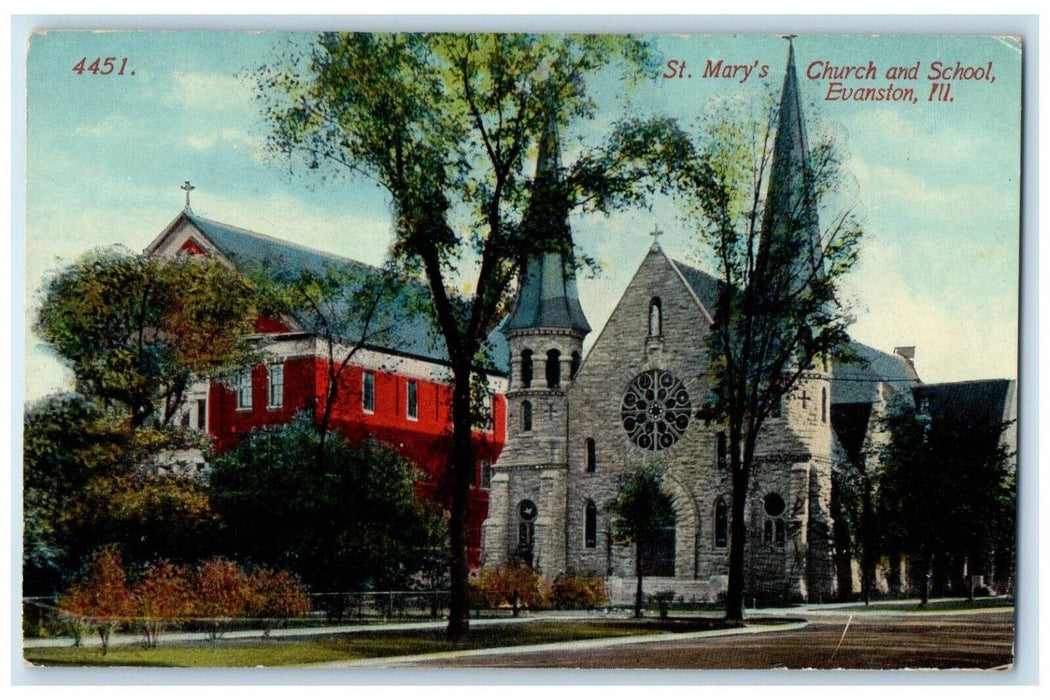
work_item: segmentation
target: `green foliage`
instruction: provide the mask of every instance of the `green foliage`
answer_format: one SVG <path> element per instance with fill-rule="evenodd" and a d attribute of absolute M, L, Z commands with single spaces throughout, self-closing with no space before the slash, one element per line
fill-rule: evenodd
<path fill-rule="evenodd" d="M 27 408 L 24 419 L 24 509 L 23 592 L 27 595 L 49 595 L 65 588 L 70 575 L 80 569 L 95 550 L 110 543 L 118 546 L 129 564 L 138 565 L 161 557 L 188 562 L 206 554 L 212 543 L 211 530 L 213 519 L 203 490 L 197 482 L 158 469 L 173 466 L 163 460 L 173 450 L 198 446 L 196 437 L 175 429 L 149 428 L 130 430 L 125 420 L 101 409 L 97 403 L 75 393 L 48 397 Z"/>
<path fill-rule="evenodd" d="M 607 506 L 612 516 L 612 535 L 617 544 L 635 544 L 635 572 L 637 581 L 635 596 L 635 617 L 641 617 L 643 598 L 643 560 L 662 528 L 674 522 L 675 515 L 671 499 L 664 490 L 664 468 L 653 464 L 643 464 L 631 471 L 618 474 L 616 480 L 617 491 L 615 499 Z"/>
<path fill-rule="evenodd" d="M 475 464 L 471 441 L 470 384 L 476 358 L 508 307 L 514 280 L 530 256 L 543 251 L 572 252 L 565 218 L 574 210 L 606 211 L 642 201 L 657 181 L 650 174 L 655 165 L 673 171 L 665 144 L 678 136 L 677 126 L 665 120 L 620 122 L 603 146 L 585 146 L 578 160 L 545 178 L 529 178 L 528 167 L 533 146 L 552 128 L 594 116 L 597 107 L 588 93 L 587 77 L 617 61 L 632 78 L 653 73 L 649 45 L 630 36 L 507 34 L 325 34 L 305 57 L 289 57 L 285 65 L 261 67 L 255 76 L 271 130 L 269 145 L 274 153 L 303 157 L 308 168 L 327 166 L 372 178 L 390 193 L 394 212 L 393 259 L 426 276 L 435 322 L 445 342 L 453 376 L 451 472 L 453 476 L 450 522 L 451 611 L 449 633 L 456 639 L 467 633 L 467 592 L 466 529 L 470 473 Z M 461 268 L 476 276 L 472 280 L 459 277 Z"/>
<path fill-rule="evenodd" d="M 79 391 L 90 397 L 124 406 L 132 427 L 140 427 L 156 416 L 166 425 L 180 405 L 191 380 L 240 366 L 252 354 L 247 336 L 252 332 L 254 317 L 249 286 L 220 262 L 187 258 L 171 261 L 110 250 L 92 253 L 54 275 L 46 284 L 34 331 L 72 367 Z"/>
<path fill-rule="evenodd" d="M 416 500 L 413 485 L 413 468 L 392 450 L 370 441 L 353 448 L 337 436 L 326 441 L 323 459 L 318 459 L 319 436 L 308 415 L 302 414 L 287 425 L 255 431 L 236 447 L 213 461 L 208 488 L 212 504 L 222 518 L 223 540 L 231 556 L 257 564 L 295 571 L 316 590 L 342 591 L 405 586 L 426 563 L 443 539 L 434 511 Z"/>
<path fill-rule="evenodd" d="M 674 521 L 674 511 L 671 500 L 664 490 L 664 470 L 657 465 L 641 465 L 632 471 L 618 474 L 616 478 L 616 497 L 608 506 L 612 518 L 612 532 L 614 540 L 619 544 L 640 544 L 643 548 L 649 543 L 658 531 Z"/>
<path fill-rule="evenodd" d="M 950 568 L 965 559 L 972 574 L 981 572 L 989 564 L 988 553 L 996 553 L 997 563 L 1007 570 L 1014 565 L 1016 501 L 1016 473 L 1011 455 L 1000 438 L 1007 425 L 995 420 L 974 422 L 943 413 L 935 418 L 917 411 L 910 401 L 897 400 L 890 404 L 881 424 L 890 439 L 876 451 L 880 469 L 875 478 L 875 503 L 878 545 L 886 553 L 897 552 L 909 555 L 911 573 L 920 585 L 928 570 L 934 570 L 937 585 L 951 576 Z"/>
<path fill-rule="evenodd" d="M 841 282 L 857 260 L 862 229 L 852 207 L 829 213 L 844 193 L 840 164 L 841 146 L 828 131 L 807 145 L 796 85 L 786 81 L 779 108 L 771 104 L 756 117 L 750 105 L 733 99 L 714 103 L 700 121 L 699 135 L 679 172 L 678 191 L 685 219 L 697 226 L 700 241 L 721 282 L 707 339 L 712 388 L 709 402 L 699 411 L 702 418 L 727 424 L 732 492 L 727 619 L 740 620 L 743 611 L 745 530 L 744 505 L 751 482 L 755 449 L 763 424 L 808 370 L 829 371 L 829 361 L 848 358 L 848 327 L 854 320 L 840 290 Z M 821 230 L 821 217 L 829 224 Z"/>

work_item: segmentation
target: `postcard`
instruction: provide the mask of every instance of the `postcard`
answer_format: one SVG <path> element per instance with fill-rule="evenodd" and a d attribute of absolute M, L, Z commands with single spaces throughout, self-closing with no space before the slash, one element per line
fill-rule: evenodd
<path fill-rule="evenodd" d="M 34 32 L 27 42 L 22 603 L 22 655 L 26 666 L 385 668 L 757 669 L 1011 669 L 1016 643 L 1019 306 L 1023 40 L 1012 36 L 932 34 L 649 34 L 55 30 Z"/>

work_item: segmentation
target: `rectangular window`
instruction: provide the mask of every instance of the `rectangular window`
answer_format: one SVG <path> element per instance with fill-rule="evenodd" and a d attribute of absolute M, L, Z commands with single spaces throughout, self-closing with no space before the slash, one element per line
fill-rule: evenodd
<path fill-rule="evenodd" d="M 280 408 L 283 404 L 283 364 L 274 364 L 269 366 L 269 384 L 268 407 L 273 408 Z"/>
<path fill-rule="evenodd" d="M 197 412 L 196 419 L 196 426 L 198 431 L 205 432 L 207 428 L 206 415 L 206 408 L 207 404 L 206 399 L 198 399 L 196 402 L 196 408 Z"/>
<path fill-rule="evenodd" d="M 483 429 L 490 432 L 493 430 L 494 422 L 494 404 L 493 395 L 487 391 L 483 399 Z"/>
<path fill-rule="evenodd" d="M 365 413 L 373 413 L 375 409 L 375 380 L 374 373 L 370 372 L 364 372 L 362 382 L 362 407 Z"/>
<path fill-rule="evenodd" d="M 406 413 L 408 418 L 414 420 L 418 419 L 418 391 L 417 382 L 413 380 L 409 380 L 407 386 L 407 408 Z"/>
<path fill-rule="evenodd" d="M 237 410 L 250 410 L 252 407 L 252 370 L 249 368 L 238 373 L 235 382 L 235 390 L 237 398 Z"/>

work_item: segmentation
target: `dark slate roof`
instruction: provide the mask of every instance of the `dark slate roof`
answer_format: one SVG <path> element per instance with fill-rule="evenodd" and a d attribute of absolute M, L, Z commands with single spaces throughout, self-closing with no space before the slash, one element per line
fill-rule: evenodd
<path fill-rule="evenodd" d="M 720 282 L 721 281 L 707 273 L 675 260 L 673 262 L 684 278 L 689 286 L 699 299 L 710 315 L 714 315 Z"/>
<path fill-rule="evenodd" d="M 850 342 L 850 349 L 857 359 L 848 363 L 834 363 L 832 371 L 832 404 L 873 403 L 878 395 L 878 384 L 885 381 L 895 391 L 907 391 L 919 383 L 919 379 L 912 365 L 900 355 L 886 353 L 857 342 Z"/>
<path fill-rule="evenodd" d="M 243 270 L 256 268 L 265 270 L 275 276 L 294 275 L 302 271 L 308 271 L 320 275 L 330 269 L 347 270 L 360 275 L 379 275 L 381 271 L 370 265 L 201 217 L 187 212 L 186 217 L 233 264 Z M 388 308 L 384 316 L 398 321 L 383 342 L 381 349 L 398 354 L 413 356 L 442 363 L 447 362 L 447 354 L 444 343 L 425 316 L 407 307 L 410 303 L 407 296 L 393 298 L 389 303 L 393 305 L 401 305 L 402 309 Z M 508 352 L 505 339 L 501 333 L 493 332 L 488 339 L 492 369 L 505 373 Z M 345 342 L 357 342 L 365 329 L 347 331 L 347 336 L 339 339 Z M 316 329 L 303 328 L 309 333 Z"/>
<path fill-rule="evenodd" d="M 526 271 L 519 290 L 514 308 L 505 325 L 505 330 L 511 331 L 535 328 L 547 328 L 570 329 L 586 335 L 591 329 L 579 302 L 574 269 L 560 253 L 546 253 L 541 256 L 531 258 L 527 264 Z"/>
<path fill-rule="evenodd" d="M 933 423 L 949 420 L 961 425 L 984 429 L 993 429 L 1003 421 L 1007 411 L 1007 404 L 1010 398 L 1012 380 L 1002 379 L 993 379 L 922 385 L 913 389 L 916 405 L 921 410 L 927 411 Z"/>

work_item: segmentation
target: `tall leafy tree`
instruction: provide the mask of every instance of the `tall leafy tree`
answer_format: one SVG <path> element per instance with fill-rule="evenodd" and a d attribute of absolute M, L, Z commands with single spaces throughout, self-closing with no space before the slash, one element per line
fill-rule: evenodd
<path fill-rule="evenodd" d="M 792 49 L 789 58 L 780 103 L 758 118 L 739 103 L 718 104 L 702 122 L 694 158 L 682 169 L 681 192 L 687 219 L 695 223 L 722 282 L 707 343 L 712 360 L 713 400 L 703 409 L 704 417 L 727 423 L 731 480 L 730 553 L 726 616 L 730 621 L 742 619 L 745 584 L 746 502 L 755 464 L 755 448 L 764 423 L 784 395 L 792 390 L 805 372 L 827 368 L 832 355 L 845 353 L 852 318 L 840 292 L 840 283 L 857 259 L 861 226 L 849 208 L 825 219 L 831 223 L 821 230 L 817 213 L 840 192 L 839 151 L 834 140 L 825 136 L 810 145 L 805 134 Z"/>
<path fill-rule="evenodd" d="M 644 560 L 648 549 L 652 547 L 663 529 L 674 522 L 674 512 L 671 499 L 664 490 L 664 471 L 655 465 L 642 465 L 631 471 L 618 475 L 616 481 L 617 490 L 615 499 L 608 506 L 613 517 L 612 532 L 614 540 L 621 544 L 633 544 L 635 549 L 636 588 L 634 613 L 636 617 L 642 617 Z"/>
<path fill-rule="evenodd" d="M 297 572 L 316 590 L 335 591 L 405 587 L 416 574 L 429 568 L 434 550 L 445 546 L 442 514 L 414 494 L 415 469 L 394 451 L 369 441 L 352 447 L 335 434 L 325 444 L 325 459 L 316 459 L 320 437 L 310 416 L 302 414 L 287 425 L 254 431 L 244 441 L 212 462 L 208 488 L 211 502 L 222 519 L 223 545 L 234 559 Z"/>
<path fill-rule="evenodd" d="M 453 381 L 450 465 L 452 476 L 450 535 L 451 612 L 447 634 L 455 640 L 467 635 L 469 624 L 468 573 L 466 553 L 468 493 L 474 462 L 471 440 L 471 382 L 487 338 L 503 315 L 511 284 L 530 254 L 566 249 L 570 246 L 565 225 L 546 227 L 543 222 L 561 221 L 573 210 L 603 211 L 640 201 L 655 161 L 665 159 L 677 129 L 667 120 L 618 122 L 603 145 L 585 148 L 541 194 L 534 191 L 527 169 L 533 146 L 550 123 L 561 124 L 592 117 L 597 107 L 588 93 L 588 78 L 612 62 L 621 62 L 630 78 L 655 73 L 647 44 L 629 37 L 508 34 L 323 34 L 308 54 L 258 71 L 258 84 L 272 128 L 270 144 L 275 153 L 301 154 L 310 168 L 331 165 L 375 179 L 390 195 L 395 222 L 394 258 L 424 275 L 431 296 L 434 320 L 446 345 Z M 537 197 L 558 208 L 543 216 L 525 216 L 530 201 Z"/>
<path fill-rule="evenodd" d="M 108 404 L 122 405 L 132 428 L 139 428 L 155 417 L 166 426 L 177 412 L 193 379 L 241 366 L 251 354 L 250 336 L 255 317 L 250 286 L 238 275 L 219 262 L 186 258 L 174 261 L 129 254 L 119 250 L 103 250 L 86 255 L 51 278 L 45 285 L 41 306 L 34 330 L 73 370 L 79 392 Z"/>
<path fill-rule="evenodd" d="M 925 603 L 931 593 L 944 593 L 947 582 L 953 582 L 955 590 L 968 587 L 958 574 L 964 567 L 972 574 L 986 572 L 994 555 L 996 564 L 1010 572 L 1014 553 L 1016 475 L 1011 454 L 1001 438 L 1007 424 L 991 418 L 974 422 L 946 413 L 933 417 L 908 401 L 899 400 L 891 404 L 882 422 L 889 438 L 875 453 L 879 466 L 875 479 L 875 510 L 879 545 L 885 554 L 906 554 L 913 584 L 919 587 L 921 601 Z M 931 581 L 937 590 L 929 589 Z"/>
<path fill-rule="evenodd" d="M 49 397 L 29 407 L 24 418 L 23 502 L 24 506 L 23 590 L 26 595 L 55 594 L 98 548 L 112 545 L 123 551 L 127 564 L 138 565 L 163 557 L 176 561 L 190 561 L 211 552 L 214 517 L 203 488 L 198 482 L 173 473 L 164 457 L 172 451 L 201 446 L 195 437 L 176 429 L 142 428 L 130 431 L 125 420 L 101 409 L 96 402 L 74 393 Z"/>

